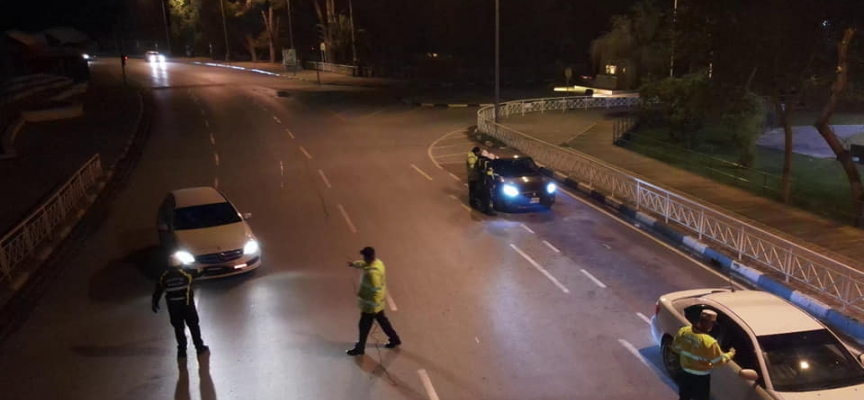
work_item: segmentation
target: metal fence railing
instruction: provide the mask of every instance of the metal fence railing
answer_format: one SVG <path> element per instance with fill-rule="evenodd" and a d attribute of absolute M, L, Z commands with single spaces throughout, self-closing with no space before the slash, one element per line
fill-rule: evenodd
<path fill-rule="evenodd" d="M 652 184 L 634 175 L 587 155 L 548 143 L 494 122 L 494 107 L 483 107 L 478 112 L 478 130 L 528 155 L 545 165 L 616 199 L 692 232 L 701 240 L 708 240 L 725 248 L 740 260 L 749 259 L 751 267 L 781 274 L 786 283 L 795 280 L 817 294 L 831 298 L 842 304 L 843 308 L 850 307 L 864 313 L 864 274 L 840 262 L 754 226 L 722 211 L 705 206 L 676 193 Z M 576 98 L 565 102 L 560 99 L 540 99 L 509 102 L 500 104 L 501 115 L 512 115 L 529 107 L 535 111 L 548 110 L 553 103 L 563 110 L 566 104 L 588 104 L 587 108 L 634 106 L 639 100 L 614 98 L 586 99 L 581 103 Z"/>
<path fill-rule="evenodd" d="M 8 281 L 12 281 L 14 270 L 25 260 L 31 257 L 40 244 L 52 237 L 55 230 L 75 210 L 77 205 L 87 196 L 89 190 L 103 174 L 102 166 L 99 154 L 95 154 L 43 203 L 26 218 L 2 237 L 0 241 L 0 277 Z"/>
<path fill-rule="evenodd" d="M 306 68 L 313 70 L 318 70 L 323 72 L 327 72 L 336 73 L 349 76 L 358 76 L 357 71 L 358 67 L 350 65 L 335 64 L 329 63 L 318 62 L 310 61 L 305 61 Z"/>

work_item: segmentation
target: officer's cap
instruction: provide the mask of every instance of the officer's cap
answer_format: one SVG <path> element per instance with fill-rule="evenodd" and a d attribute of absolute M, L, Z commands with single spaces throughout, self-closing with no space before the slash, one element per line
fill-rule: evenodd
<path fill-rule="evenodd" d="M 701 311 L 700 318 L 703 321 L 716 322 L 718 314 L 714 311 L 712 310 L 706 309 Z"/>
<path fill-rule="evenodd" d="M 375 255 L 375 250 L 373 247 L 367 246 L 368 247 L 364 247 L 360 252 L 361 255 L 369 257 L 374 257 Z"/>

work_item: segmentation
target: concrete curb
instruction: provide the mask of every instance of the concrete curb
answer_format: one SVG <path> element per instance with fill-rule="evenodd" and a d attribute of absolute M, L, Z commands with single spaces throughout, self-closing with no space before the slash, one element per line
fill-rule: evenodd
<path fill-rule="evenodd" d="M 668 225 L 645 213 L 634 209 L 611 197 L 597 191 L 587 184 L 577 181 L 562 173 L 547 169 L 547 176 L 557 180 L 567 187 L 574 189 L 613 209 L 626 218 L 675 244 L 682 245 L 700 256 L 725 273 L 731 273 L 757 287 L 784 299 L 807 311 L 812 315 L 858 341 L 864 344 L 864 322 L 843 314 L 843 312 L 827 305 L 821 301 L 789 287 L 782 282 L 770 277 L 755 269 L 736 261 L 725 255 L 720 251 L 694 237 L 680 233 Z"/>

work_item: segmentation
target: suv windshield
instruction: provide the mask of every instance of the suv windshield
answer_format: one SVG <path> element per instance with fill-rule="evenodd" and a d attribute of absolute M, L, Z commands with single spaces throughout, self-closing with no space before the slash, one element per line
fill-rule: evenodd
<path fill-rule="evenodd" d="M 856 360 L 830 331 L 824 329 L 813 331 L 763 336 L 757 338 L 764 352 L 769 375 L 776 391 L 785 392 L 802 392 L 841 387 L 864 383 L 864 370 Z"/>
<path fill-rule="evenodd" d="M 539 174 L 538 168 L 531 158 L 507 158 L 505 159 L 496 159 L 491 161 L 490 164 L 496 174 L 506 177 L 531 176 Z"/>
<path fill-rule="evenodd" d="M 174 230 L 183 230 L 200 229 L 240 222 L 242 221 L 241 217 L 230 203 L 226 202 L 222 203 L 218 203 L 179 208 L 174 211 Z"/>

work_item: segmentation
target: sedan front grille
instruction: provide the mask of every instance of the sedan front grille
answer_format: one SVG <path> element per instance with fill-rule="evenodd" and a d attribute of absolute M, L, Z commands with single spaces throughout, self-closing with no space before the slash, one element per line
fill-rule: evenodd
<path fill-rule="evenodd" d="M 218 264 L 235 260 L 243 256 L 243 249 L 235 249 L 237 250 L 232 250 L 218 253 L 214 253 L 196 256 L 196 262 L 203 264 Z"/>

